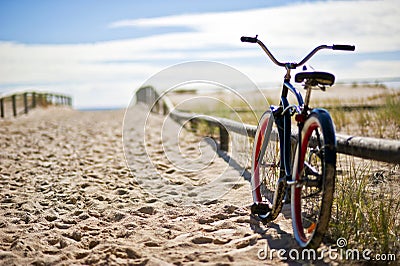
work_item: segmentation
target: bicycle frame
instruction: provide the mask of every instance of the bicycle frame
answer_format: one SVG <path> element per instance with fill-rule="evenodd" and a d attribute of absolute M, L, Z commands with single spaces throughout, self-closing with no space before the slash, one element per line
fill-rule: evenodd
<path fill-rule="evenodd" d="M 291 76 L 290 74 L 291 70 L 303 65 L 314 55 L 319 51 L 323 49 L 341 50 L 348 51 L 354 51 L 356 46 L 348 45 L 335 45 L 330 46 L 326 45 L 320 45 L 315 48 L 298 63 L 292 62 L 282 62 L 278 61 L 263 43 L 263 42 L 257 39 L 258 35 L 255 37 L 241 37 L 241 42 L 257 43 L 263 50 L 271 60 L 275 64 L 286 69 L 280 102 L 280 107 L 271 106 L 271 110 L 274 116 L 278 129 L 279 138 L 284 141 L 280 141 L 281 149 L 281 171 L 284 170 L 286 182 L 295 182 L 292 180 L 291 151 L 292 144 L 291 139 L 291 123 L 292 107 L 299 116 L 298 125 L 298 143 L 300 149 L 301 145 L 301 133 L 304 122 L 308 112 L 308 105 L 310 98 L 311 88 L 307 88 L 306 100 L 304 101 L 302 96 L 298 89 L 295 88 L 290 82 Z M 289 91 L 295 95 L 298 105 L 290 105 L 287 98 Z"/>
<path fill-rule="evenodd" d="M 280 140 L 280 154 L 281 158 L 280 167 L 281 171 L 284 171 L 284 177 L 287 184 L 291 185 L 295 182 L 292 175 L 292 154 L 292 150 L 296 145 L 300 150 L 302 137 L 301 134 L 306 117 L 312 113 L 322 113 L 325 115 L 329 116 L 329 113 L 323 108 L 308 109 L 308 107 L 304 101 L 300 91 L 296 88 L 288 81 L 284 81 L 282 89 L 282 93 L 280 102 L 280 106 L 271 105 L 270 108 L 274 116 L 274 122 L 276 123 Z M 300 116 L 300 120 L 297 120 L 298 129 L 296 139 L 296 143 L 292 143 L 291 116 L 293 115 L 292 110 Z M 287 97 L 289 91 L 296 97 L 297 105 L 290 105 Z M 327 139 L 326 142 L 336 146 L 336 139 L 334 134 L 327 134 L 325 135 L 334 137 L 331 139 Z M 335 158 L 327 158 L 327 160 L 331 162 L 335 161 Z"/>
<path fill-rule="evenodd" d="M 309 105 L 312 88 L 317 87 L 325 91 L 325 86 L 332 86 L 335 79 L 334 75 L 326 72 L 301 72 L 296 74 L 295 82 L 303 82 L 306 93 L 304 100 L 299 90 L 290 83 L 292 70 L 304 64 L 319 50 L 326 49 L 354 51 L 355 47 L 348 45 L 319 45 L 298 63 L 287 63 L 278 61 L 261 41 L 254 37 L 241 37 L 242 42 L 258 43 L 272 62 L 286 70 L 283 83 L 279 106 L 270 106 L 270 110 L 264 113 L 260 120 L 255 136 L 252 160 L 252 183 L 253 204 L 251 208 L 251 213 L 257 215 L 264 223 L 276 219 L 284 204 L 290 201 L 292 212 L 292 222 L 295 238 L 301 247 L 318 247 L 328 226 L 334 194 L 334 184 L 336 169 L 336 141 L 333 123 L 329 114 L 326 110 L 318 108 L 312 109 Z M 279 154 L 274 153 L 278 147 L 269 145 L 274 123 L 277 129 L 280 149 Z M 293 115 L 297 124 L 297 136 L 293 139 L 291 119 Z M 298 104 L 289 104 L 288 93 L 293 93 Z M 268 194 L 267 190 L 273 193 L 273 200 Z M 303 216 L 305 208 L 307 215 Z M 270 149 L 267 155 L 266 148 Z"/>
<path fill-rule="evenodd" d="M 281 98 L 280 103 L 281 107 L 271 106 L 271 110 L 274 116 L 275 123 L 277 124 L 279 137 L 282 141 L 280 143 L 280 155 L 282 159 L 280 163 L 281 170 L 284 170 L 285 174 L 284 179 L 288 182 L 292 181 L 292 172 L 291 155 L 292 151 L 291 128 L 291 113 L 290 108 L 293 107 L 298 114 L 302 114 L 301 113 L 304 107 L 304 101 L 300 91 L 291 84 L 287 79 L 283 84 Z M 289 91 L 295 96 L 297 101 L 297 105 L 290 105 L 287 97 Z M 301 134 L 301 129 L 299 126 L 299 134 Z M 300 136 L 297 138 L 300 139 Z"/>

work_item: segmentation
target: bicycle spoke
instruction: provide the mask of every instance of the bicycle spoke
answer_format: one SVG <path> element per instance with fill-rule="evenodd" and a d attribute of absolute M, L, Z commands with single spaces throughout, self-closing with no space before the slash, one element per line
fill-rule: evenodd
<path fill-rule="evenodd" d="M 320 179 L 321 178 L 321 174 L 319 174 L 318 170 L 313 166 L 309 163 L 308 162 L 304 162 L 305 170 L 305 174 L 307 175 L 311 175 L 317 177 L 317 179 Z"/>

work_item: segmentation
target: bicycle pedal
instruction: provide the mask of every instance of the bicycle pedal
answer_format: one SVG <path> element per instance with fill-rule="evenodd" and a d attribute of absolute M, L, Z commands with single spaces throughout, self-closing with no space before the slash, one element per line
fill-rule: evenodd
<path fill-rule="evenodd" d="M 254 203 L 251 207 L 251 212 L 252 214 L 256 214 L 260 216 L 260 218 L 265 218 L 270 214 L 272 210 L 269 206 L 268 204 L 262 203 Z"/>

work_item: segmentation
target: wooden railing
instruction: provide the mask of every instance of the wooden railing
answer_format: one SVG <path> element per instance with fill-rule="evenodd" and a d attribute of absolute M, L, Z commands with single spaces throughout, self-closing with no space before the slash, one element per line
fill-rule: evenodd
<path fill-rule="evenodd" d="M 137 102 L 142 102 L 152 107 L 152 111 L 167 114 L 173 119 L 179 123 L 184 123 L 189 122 L 193 124 L 192 128 L 196 128 L 196 124 L 205 123 L 210 127 L 215 127 L 219 129 L 220 150 L 228 151 L 229 147 L 229 135 L 228 130 L 239 134 L 254 138 L 257 126 L 245 124 L 224 118 L 216 117 L 193 113 L 183 112 L 176 110 L 169 98 L 165 96 L 160 97 L 154 88 L 149 86 L 141 88 L 137 91 L 136 96 Z M 394 140 L 383 139 L 336 134 L 337 146 L 337 152 L 357 157 L 379 161 L 398 164 L 400 163 L 400 141 Z M 297 138 L 296 134 L 292 132 L 292 137 Z M 272 133 L 277 135 L 277 132 Z"/>
<path fill-rule="evenodd" d="M 50 93 L 37 92 L 33 91 L 26 91 L 24 92 L 13 93 L 0 95 L 0 117 L 3 118 L 11 116 L 15 117 L 21 114 L 28 114 L 29 110 L 33 109 L 37 107 L 46 107 L 52 105 L 57 105 L 72 106 L 72 97 L 60 94 Z"/>

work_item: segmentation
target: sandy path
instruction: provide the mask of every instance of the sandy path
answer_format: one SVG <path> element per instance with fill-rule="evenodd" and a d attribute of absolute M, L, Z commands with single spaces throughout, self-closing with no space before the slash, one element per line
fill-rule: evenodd
<path fill-rule="evenodd" d="M 145 125 L 155 130 L 145 131 L 134 125 L 125 139 L 131 146 L 125 146 L 132 173 L 126 165 L 123 152 L 122 133 L 123 111 L 91 112 L 81 112 L 65 109 L 35 110 L 28 115 L 15 119 L 0 121 L 0 265 L 49 265 L 58 264 L 62 265 L 81 264 L 124 265 L 250 265 L 283 263 L 276 259 L 260 261 L 256 254 L 267 245 L 273 249 L 297 247 L 291 235 L 290 221 L 287 215 L 282 215 L 273 223 L 265 227 L 250 217 L 248 206 L 251 200 L 249 185 L 237 168 L 229 166 L 222 157 L 216 156 L 209 142 L 184 131 L 176 138 L 176 125 L 166 125 L 166 133 L 160 138 L 157 127 L 165 118 L 154 114 Z M 199 153 L 209 164 L 197 171 L 187 171 L 180 163 L 190 167 L 203 166 L 201 161 L 192 161 L 192 166 L 179 158 L 172 164 L 177 145 L 188 158 L 198 158 Z M 138 107 L 132 122 L 142 121 L 146 111 Z M 216 180 L 214 188 L 200 189 L 211 180 Z M 221 188 L 230 191 L 222 196 L 219 192 Z"/>

